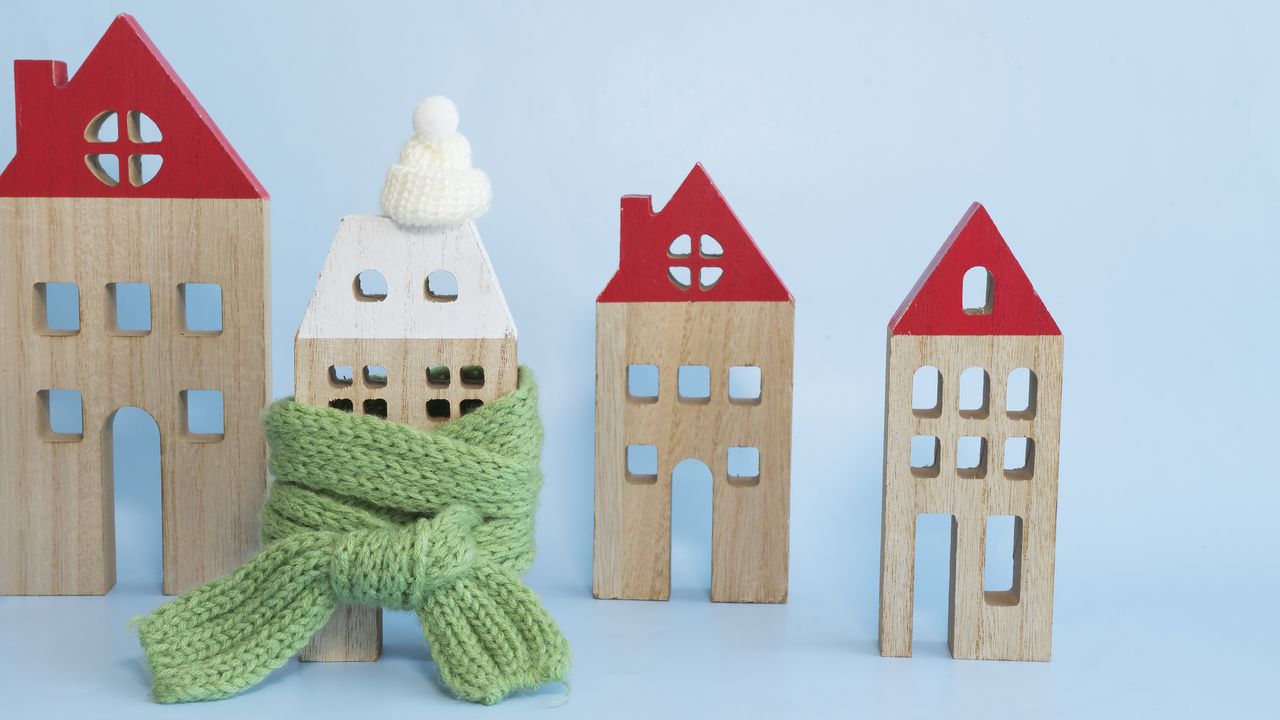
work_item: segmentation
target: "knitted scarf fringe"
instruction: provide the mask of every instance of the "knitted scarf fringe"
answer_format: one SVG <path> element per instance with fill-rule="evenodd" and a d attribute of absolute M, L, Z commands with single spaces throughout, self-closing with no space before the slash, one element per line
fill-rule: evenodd
<path fill-rule="evenodd" d="M 492 705 L 516 691 L 566 679 L 571 660 L 567 642 L 532 590 L 518 579 L 534 560 L 533 514 L 541 479 L 539 462 L 543 431 L 537 413 L 537 389 L 530 372 L 521 367 L 516 391 L 429 432 L 371 417 L 281 400 L 264 411 L 263 422 L 271 451 L 269 466 L 275 480 L 262 514 L 265 547 L 238 570 L 163 605 L 136 623 L 153 674 L 153 698 L 162 703 L 224 699 L 254 686 L 300 651 L 342 603 L 416 611 L 444 683 L 461 699 Z"/>

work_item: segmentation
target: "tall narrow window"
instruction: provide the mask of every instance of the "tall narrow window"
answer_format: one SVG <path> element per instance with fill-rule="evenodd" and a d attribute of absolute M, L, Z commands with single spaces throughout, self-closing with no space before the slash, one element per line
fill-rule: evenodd
<path fill-rule="evenodd" d="M 1036 375 L 1026 367 L 1013 370 L 1008 377 L 1006 392 L 1006 412 L 1012 417 L 1018 419 L 1030 419 L 1034 417 L 1036 409 L 1036 398 L 1038 386 Z"/>
<path fill-rule="evenodd" d="M 152 330 L 151 295 L 149 286 L 144 283 L 123 282 L 107 284 L 109 311 L 111 315 L 110 334 L 128 336 L 148 335 Z"/>
<path fill-rule="evenodd" d="M 975 266 L 967 271 L 963 277 L 962 298 L 964 313 L 971 315 L 987 315 L 992 313 L 994 305 L 994 285 L 992 276 L 986 268 L 981 266 Z"/>
<path fill-rule="evenodd" d="M 989 405 L 989 378 L 985 369 L 978 367 L 969 367 L 960 374 L 959 385 L 958 412 L 962 417 L 982 418 L 987 416 Z"/>
<path fill-rule="evenodd" d="M 941 374 L 938 368 L 927 364 L 917 369 L 913 375 L 912 382 L 912 410 L 915 415 L 925 417 L 937 417 L 941 414 L 942 380 Z"/>
<path fill-rule="evenodd" d="M 217 335 L 222 332 L 223 318 L 222 287 L 215 283 L 181 283 L 178 287 L 182 308 L 183 325 L 182 332 L 188 335 Z"/>
<path fill-rule="evenodd" d="M 995 515 L 987 518 L 984 540 L 984 598 L 987 605 L 1012 606 L 1019 604 L 1020 598 L 1023 522 L 1020 517 L 1011 515 Z"/>
<path fill-rule="evenodd" d="M 80 329 L 80 300 L 78 287 L 75 283 L 59 282 L 41 282 L 35 284 L 36 300 L 36 330 L 40 335 L 62 336 L 79 334 Z"/>

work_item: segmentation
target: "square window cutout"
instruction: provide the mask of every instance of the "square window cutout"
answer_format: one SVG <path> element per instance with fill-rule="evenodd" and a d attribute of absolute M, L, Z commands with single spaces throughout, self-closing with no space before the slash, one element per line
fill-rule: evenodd
<path fill-rule="evenodd" d="M 440 387 L 446 387 L 450 385 L 451 379 L 449 367 L 442 365 L 435 365 L 427 367 L 427 380 L 429 385 Z"/>
<path fill-rule="evenodd" d="M 388 418 L 388 407 L 386 399 L 376 398 L 363 400 L 362 408 L 364 414 L 384 419 Z"/>
<path fill-rule="evenodd" d="M 485 378 L 484 367 L 477 365 L 464 365 L 459 369 L 460 381 L 464 386 L 475 387 L 483 387 L 485 383 Z"/>
<path fill-rule="evenodd" d="M 451 416 L 451 405 L 449 400 L 445 399 L 435 399 L 427 401 L 426 405 L 427 413 L 429 418 L 440 420 L 448 420 Z"/>
<path fill-rule="evenodd" d="M 940 440 L 935 436 L 913 436 L 911 440 L 909 459 L 911 472 L 914 476 L 925 478 L 938 476 L 940 467 Z"/>
<path fill-rule="evenodd" d="M 757 485 L 760 480 L 760 456 L 759 449 L 755 447 L 730 447 L 727 451 L 727 469 L 728 481 L 734 485 Z"/>
<path fill-rule="evenodd" d="M 354 411 L 354 405 L 351 399 L 340 398 L 331 400 L 328 404 L 330 408 L 350 413 Z"/>
<path fill-rule="evenodd" d="M 63 336 L 79 334 L 80 328 L 80 302 L 78 286 L 74 283 L 56 282 L 42 282 L 35 285 L 37 298 L 36 307 L 37 332 L 42 335 Z"/>
<path fill-rule="evenodd" d="M 76 390 L 49 389 L 37 392 L 40 418 L 39 433 L 42 440 L 49 442 L 75 442 L 83 439 L 83 407 L 81 393 Z"/>
<path fill-rule="evenodd" d="M 654 364 L 630 364 L 627 368 L 627 390 L 629 398 L 642 402 L 651 403 L 657 401 L 659 396 L 659 381 L 660 375 L 658 366 Z"/>
<path fill-rule="evenodd" d="M 217 442 L 222 440 L 225 434 L 224 419 L 224 400 L 222 392 L 218 390 L 196 389 L 188 389 L 180 393 L 184 425 L 183 438 L 193 442 Z"/>
<path fill-rule="evenodd" d="M 388 372 L 386 367 L 379 365 L 366 365 L 363 371 L 364 381 L 367 386 L 380 388 L 386 386 L 388 382 Z"/>
<path fill-rule="evenodd" d="M 987 442 L 985 437 L 973 436 L 960 436 L 957 442 L 956 469 L 959 476 L 969 478 L 981 478 L 986 476 L 987 454 Z"/>
<path fill-rule="evenodd" d="M 483 406 L 483 401 L 478 399 L 465 399 L 459 402 L 459 409 L 460 415 L 466 415 Z"/>
<path fill-rule="evenodd" d="M 759 404 L 761 400 L 761 371 L 759 367 L 753 366 L 733 366 L 729 368 L 728 381 L 728 395 L 732 403 L 741 404 Z"/>
<path fill-rule="evenodd" d="M 628 444 L 626 448 L 626 478 L 629 482 L 650 484 L 656 483 L 658 475 L 658 455 L 656 445 L 648 444 Z"/>
<path fill-rule="evenodd" d="M 111 333 L 116 335 L 135 336 L 147 335 L 152 331 L 151 312 L 151 297 L 149 285 L 143 283 L 126 282 L 107 284 L 111 314 Z"/>
<path fill-rule="evenodd" d="M 354 381 L 354 375 L 352 366 L 341 364 L 330 365 L 329 372 L 329 380 L 332 387 L 348 387 L 352 385 Z"/>
<path fill-rule="evenodd" d="M 704 365 L 681 365 L 678 369 L 678 392 L 679 398 L 682 402 L 697 403 L 709 403 L 711 391 L 710 367 Z"/>
<path fill-rule="evenodd" d="M 221 285 L 214 283 L 181 283 L 178 287 L 183 310 L 183 334 L 194 335 L 216 335 L 221 333 L 223 328 L 223 302 Z"/>
<path fill-rule="evenodd" d="M 1030 479 L 1034 473 L 1034 442 L 1031 438 L 1023 437 L 1008 437 L 1005 442 L 1003 457 L 1003 468 L 1005 476 L 1014 479 Z"/>

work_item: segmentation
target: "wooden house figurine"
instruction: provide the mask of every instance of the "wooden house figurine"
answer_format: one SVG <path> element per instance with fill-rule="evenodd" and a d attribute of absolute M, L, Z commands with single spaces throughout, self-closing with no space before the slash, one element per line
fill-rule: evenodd
<path fill-rule="evenodd" d="M 62 61 L 15 61 L 17 153 L 0 177 L 0 369 L 9 395 L 0 412 L 0 595 L 103 594 L 116 582 L 111 423 L 119 407 L 136 406 L 148 412 L 159 428 L 163 514 L 164 592 L 182 592 L 233 569 L 258 545 L 258 512 L 266 485 L 265 444 L 257 417 L 269 398 L 268 195 L 132 16 L 120 15 L 70 80 Z"/>
<path fill-rule="evenodd" d="M 712 601 L 783 603 L 787 598 L 794 299 L 702 168 L 697 164 L 663 209 L 655 213 L 650 196 L 625 196 L 621 202 L 620 265 L 597 301 L 595 516 L 593 593 L 598 598 L 666 600 L 670 593 L 672 470 L 689 457 L 705 463 L 713 478 Z"/>
<path fill-rule="evenodd" d="M 1063 335 L 984 208 L 975 202 L 962 219 L 890 321 L 888 329 L 880 612 L 880 650 L 884 656 L 910 656 L 912 639 L 914 560 L 917 516 L 927 513 L 950 514 L 952 526 L 949 643 L 953 658 L 1049 661 L 1051 646 Z M 1000 527 L 1011 532 L 1012 557 L 1002 559 L 1003 571 L 987 566 L 987 545 Z"/>
<path fill-rule="evenodd" d="M 389 171 L 382 204 L 386 216 L 353 215 L 342 218 L 295 339 L 295 398 L 300 402 L 371 415 L 422 428 L 435 427 L 514 390 L 517 383 L 517 331 L 473 219 L 488 208 L 490 191 L 486 175 L 471 168 L 469 144 L 457 131 L 457 110 L 447 98 L 433 97 L 420 103 L 414 115 L 415 135 L 407 144 L 400 162 Z M 304 660 L 376 660 L 381 647 L 381 610 L 345 605 L 301 653 Z"/>

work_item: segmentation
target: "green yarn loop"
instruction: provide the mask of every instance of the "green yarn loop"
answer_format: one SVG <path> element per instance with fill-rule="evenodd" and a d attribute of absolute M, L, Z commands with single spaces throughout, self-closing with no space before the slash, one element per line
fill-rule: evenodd
<path fill-rule="evenodd" d="M 569 645 L 534 593 L 518 579 L 534 558 L 534 509 L 541 480 L 539 465 L 542 435 L 533 376 L 522 367 L 516 391 L 429 432 L 372 417 L 280 400 L 264 411 L 263 422 L 271 451 L 269 466 L 275 479 L 262 514 L 265 548 L 237 570 L 164 605 L 137 623 L 153 676 L 153 698 L 162 703 L 221 699 L 253 687 L 304 647 L 340 603 L 416 610 L 444 683 L 460 698 L 492 705 L 515 691 L 565 679 L 570 665 Z"/>

